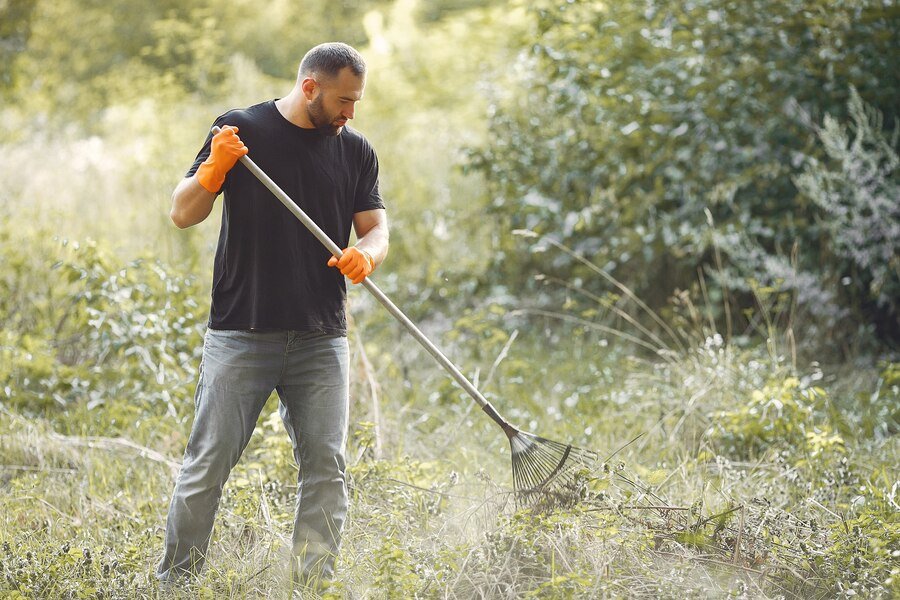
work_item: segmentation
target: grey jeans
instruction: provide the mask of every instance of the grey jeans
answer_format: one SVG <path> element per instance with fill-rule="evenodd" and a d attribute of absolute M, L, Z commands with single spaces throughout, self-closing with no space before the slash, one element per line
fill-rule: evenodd
<path fill-rule="evenodd" d="M 346 441 L 348 414 L 348 338 L 309 332 L 258 332 L 209 329 L 206 333 L 195 400 L 195 417 L 168 513 L 164 556 L 157 569 L 157 577 L 166 582 L 183 575 L 197 574 L 203 567 L 223 486 L 249 441 L 261 411 L 274 388 L 280 397 L 279 411 L 293 445 L 294 456 L 299 466 L 297 503 L 292 540 L 298 578 L 331 577 L 347 510 L 344 447 Z"/>

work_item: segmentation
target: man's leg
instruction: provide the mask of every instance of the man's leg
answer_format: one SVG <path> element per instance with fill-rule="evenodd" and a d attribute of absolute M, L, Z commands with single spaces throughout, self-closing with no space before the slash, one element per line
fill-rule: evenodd
<path fill-rule="evenodd" d="M 195 397 L 195 418 L 169 509 L 165 542 L 165 554 L 157 569 L 157 577 L 161 580 L 171 580 L 180 576 L 199 573 L 204 563 L 223 486 L 249 440 L 263 406 L 274 388 L 283 367 L 286 333 L 258 333 L 208 330 L 205 337 L 200 379 Z"/>
<path fill-rule="evenodd" d="M 347 433 L 349 381 L 347 337 L 300 334 L 289 345 L 284 376 L 276 389 L 281 397 L 280 411 L 294 447 L 294 454 L 299 466 L 298 495 L 293 536 L 293 548 L 296 559 L 296 579 L 306 582 L 332 577 L 348 505 L 345 472 L 344 449 Z"/>

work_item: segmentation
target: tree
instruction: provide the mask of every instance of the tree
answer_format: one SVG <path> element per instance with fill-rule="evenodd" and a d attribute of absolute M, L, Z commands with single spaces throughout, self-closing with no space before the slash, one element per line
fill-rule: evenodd
<path fill-rule="evenodd" d="M 31 31 L 31 23 L 36 0 L 6 0 L 0 4 L 0 92 L 8 91 L 15 83 L 13 64 L 15 59 L 26 47 Z"/>
<path fill-rule="evenodd" d="M 266 73 L 291 80 L 304 53 L 315 44 L 336 39 L 360 44 L 366 40 L 361 18 L 369 8 L 385 0 L 342 0 L 338 2 L 273 2 L 261 11 L 258 3 L 246 1 L 202 0 L 161 0 L 150 4 L 131 0 L 42 0 L 10 0 L 0 25 L 0 49 L 8 58 L 0 82 L 10 88 L 13 103 L 30 113 L 60 119 L 69 124 L 92 125 L 99 112 L 112 105 L 132 103 L 148 97 L 171 102 L 192 95 L 201 102 L 221 97 L 227 89 L 232 57 L 244 55 Z"/>
<path fill-rule="evenodd" d="M 553 235 L 616 274 L 654 304 L 661 305 L 673 290 L 696 282 L 696 267 L 711 268 L 714 243 L 724 252 L 735 275 L 729 282 L 749 292 L 748 278 L 773 282 L 782 275 L 764 272 L 767 257 L 785 257 L 796 242 L 799 248 L 797 270 L 815 273 L 822 252 L 815 205 L 799 194 L 793 182 L 808 157 L 822 155 L 806 115 L 845 114 L 848 84 L 856 85 L 862 97 L 894 120 L 900 82 L 895 41 L 900 23 L 898 8 L 873 0 L 834 3 L 817 0 L 775 0 L 612 3 L 593 1 L 562 3 L 543 0 L 532 5 L 533 29 L 521 42 L 523 49 L 514 71 L 521 75 L 513 91 L 496 95 L 492 141 L 477 154 L 475 164 L 487 174 L 494 196 L 494 211 L 509 229 L 526 228 Z M 539 270 L 572 280 L 587 274 L 578 263 L 563 255 L 521 257 L 518 247 L 507 240 L 499 255 L 508 279 Z"/>

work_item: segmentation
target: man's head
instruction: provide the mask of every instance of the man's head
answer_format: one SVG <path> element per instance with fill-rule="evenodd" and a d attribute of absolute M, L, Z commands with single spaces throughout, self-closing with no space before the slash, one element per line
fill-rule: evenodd
<path fill-rule="evenodd" d="M 306 115 L 312 125 L 327 135 L 339 135 L 347 121 L 354 117 L 355 105 L 362 97 L 365 85 L 366 65 L 359 53 L 347 44 L 333 42 L 318 45 L 310 50 L 301 61 L 298 76 L 298 84 L 306 101 L 305 105 Z"/>

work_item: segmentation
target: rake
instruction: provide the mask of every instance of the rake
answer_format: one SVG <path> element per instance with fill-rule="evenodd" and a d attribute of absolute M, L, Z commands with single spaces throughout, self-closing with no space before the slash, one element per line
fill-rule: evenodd
<path fill-rule="evenodd" d="M 361 283 L 409 332 L 435 359 L 505 433 L 510 444 L 513 481 L 516 504 L 519 508 L 532 507 L 537 508 L 574 505 L 580 498 L 583 473 L 599 461 L 598 453 L 548 439 L 523 431 L 509 423 L 469 380 L 375 284 L 369 277 Z M 340 258 L 343 252 L 292 199 L 257 165 L 245 154 L 240 161 L 335 257 Z M 219 133 L 220 127 L 212 127 L 213 134 Z"/>

